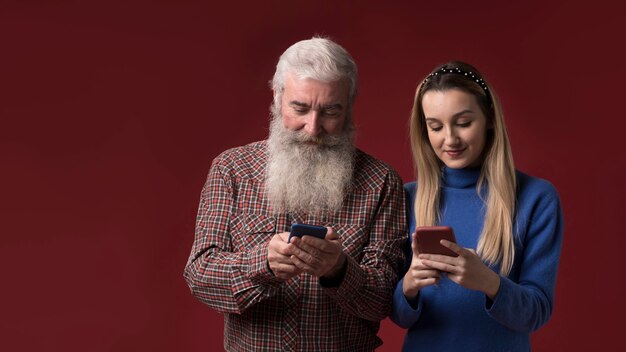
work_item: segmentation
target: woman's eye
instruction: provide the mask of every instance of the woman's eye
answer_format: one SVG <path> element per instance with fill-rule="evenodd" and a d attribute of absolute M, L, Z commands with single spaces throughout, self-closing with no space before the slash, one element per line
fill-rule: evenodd
<path fill-rule="evenodd" d="M 467 121 L 469 122 L 458 123 L 458 126 L 463 127 L 469 127 L 471 125 L 471 121 Z"/>
<path fill-rule="evenodd" d="M 441 130 L 442 128 L 442 126 L 430 126 L 428 127 L 432 130 L 430 131 L 434 131 L 436 132 Z"/>

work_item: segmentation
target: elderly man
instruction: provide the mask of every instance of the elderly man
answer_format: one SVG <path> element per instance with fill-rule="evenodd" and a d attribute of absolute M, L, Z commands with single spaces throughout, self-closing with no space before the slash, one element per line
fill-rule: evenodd
<path fill-rule="evenodd" d="M 225 326 L 224 348 L 235 351 L 333 351 L 372 351 L 383 342 L 376 336 L 380 320 L 388 315 L 398 270 L 403 260 L 401 245 L 406 236 L 404 199 L 401 180 L 391 168 L 356 148 L 353 143 L 352 105 L 357 94 L 357 69 L 352 57 L 338 44 L 323 38 L 314 38 L 293 44 L 280 57 L 272 83 L 274 96 L 269 139 L 225 151 L 214 160 L 201 195 L 194 242 L 184 275 L 193 295 L 208 306 L 224 314 Z M 328 229 L 325 238 L 306 236 L 289 240 L 289 229 L 294 222 L 324 226 Z"/>

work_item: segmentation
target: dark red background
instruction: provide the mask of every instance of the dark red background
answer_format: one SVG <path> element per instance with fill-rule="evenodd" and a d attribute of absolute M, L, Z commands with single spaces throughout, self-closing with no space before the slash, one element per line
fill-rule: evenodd
<path fill-rule="evenodd" d="M 416 84 L 435 65 L 451 59 L 464 59 L 478 66 L 501 95 L 518 169 L 551 180 L 560 192 L 567 221 L 553 319 L 532 338 L 535 351 L 626 350 L 623 319 L 626 313 L 625 217 L 624 96 L 623 12 L 611 4 L 598 1 L 575 4 L 569 1 L 525 1 L 383 2 L 230 1 L 217 5 L 205 1 L 101 2 L 59 1 L 0 1 L 0 178 L 1 219 L 0 268 L 0 339 L 3 350 L 40 351 L 154 351 L 219 350 L 222 346 L 222 317 L 194 300 L 181 275 L 191 246 L 197 202 L 211 160 L 224 149 L 264 138 L 267 134 L 270 79 L 278 56 L 292 43 L 319 33 L 331 36 L 351 52 L 359 65 L 361 82 L 355 113 L 359 147 L 394 166 L 406 182 L 413 179 L 406 125 Z M 385 320 L 380 333 L 384 341 L 381 351 L 399 350 L 404 331 Z"/>

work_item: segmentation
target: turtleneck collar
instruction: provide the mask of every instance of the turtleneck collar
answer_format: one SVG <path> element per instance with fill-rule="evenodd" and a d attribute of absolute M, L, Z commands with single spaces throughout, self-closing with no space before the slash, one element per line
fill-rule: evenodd
<path fill-rule="evenodd" d="M 475 188 L 481 173 L 481 167 L 471 168 L 455 169 L 444 166 L 442 174 L 442 183 L 444 187 L 459 188 L 459 189 L 468 188 Z"/>

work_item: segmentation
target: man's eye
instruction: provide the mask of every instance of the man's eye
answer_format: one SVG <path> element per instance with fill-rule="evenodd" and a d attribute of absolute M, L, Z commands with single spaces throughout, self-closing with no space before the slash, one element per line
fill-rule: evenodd
<path fill-rule="evenodd" d="M 325 116 L 334 117 L 339 115 L 340 113 L 340 111 L 336 109 L 331 109 L 329 110 L 323 110 L 322 113 Z"/>
<path fill-rule="evenodd" d="M 308 111 L 308 109 L 302 108 L 297 108 L 293 110 L 295 111 L 295 112 L 302 115 L 302 114 L 306 114 Z"/>

